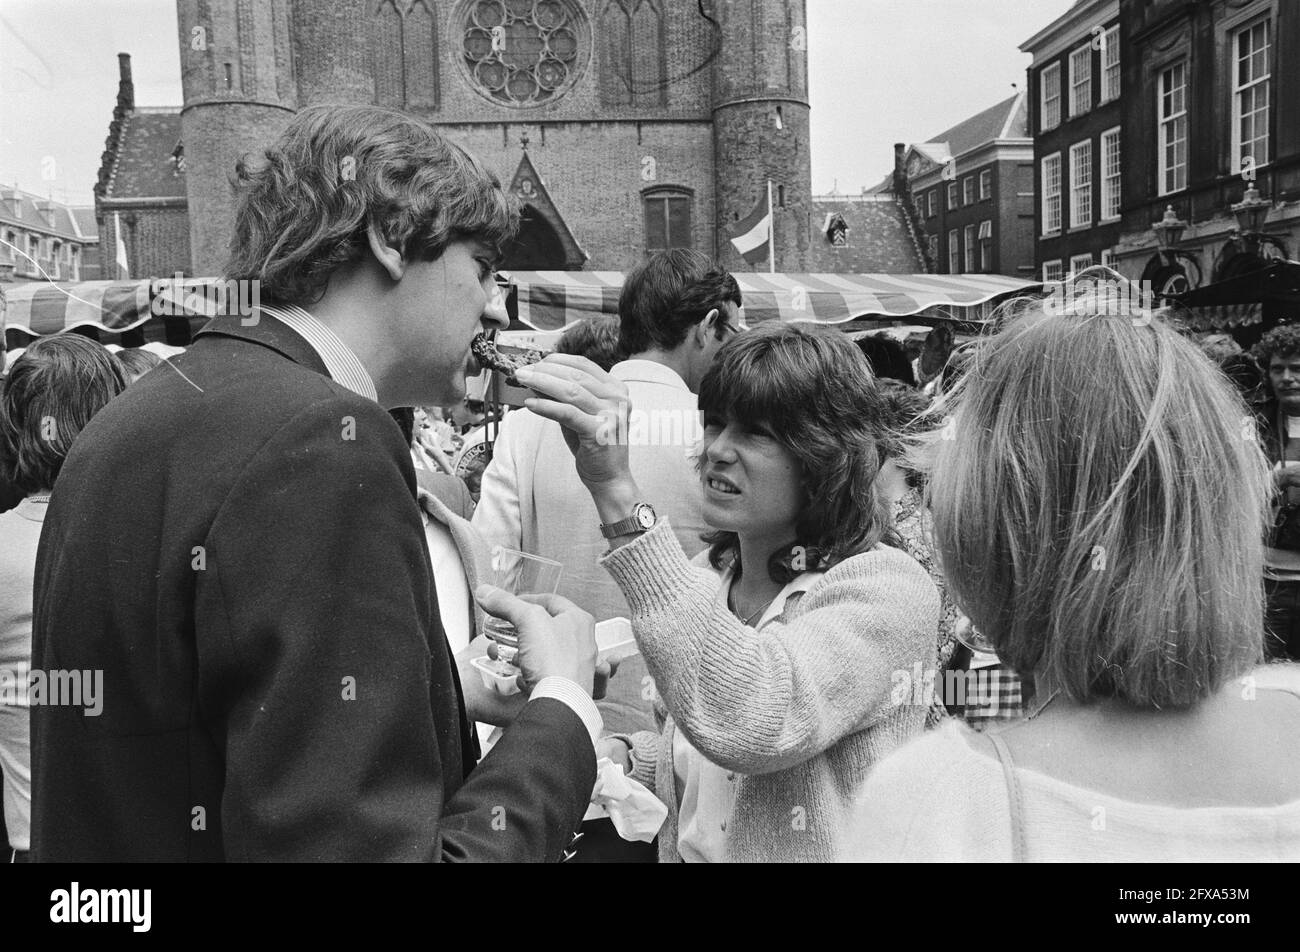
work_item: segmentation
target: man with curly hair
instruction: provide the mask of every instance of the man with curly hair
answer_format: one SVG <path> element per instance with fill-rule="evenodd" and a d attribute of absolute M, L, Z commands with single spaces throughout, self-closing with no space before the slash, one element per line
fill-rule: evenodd
<path fill-rule="evenodd" d="M 1271 399 L 1264 409 L 1266 428 L 1265 450 L 1272 464 L 1276 491 L 1274 525 L 1266 555 L 1266 575 L 1268 648 L 1271 655 L 1300 661 L 1300 325 L 1282 325 L 1267 332 L 1255 348 L 1255 355 L 1266 376 Z"/>
<path fill-rule="evenodd" d="M 492 264 L 517 227 L 517 211 L 495 177 L 427 123 L 402 113 L 365 106 L 314 106 L 299 113 L 260 160 L 239 163 L 230 281 L 258 281 L 260 309 L 215 318 L 183 356 L 131 386 L 78 436 L 50 503 L 35 574 L 34 666 L 103 671 L 106 695 L 101 716 L 86 719 L 74 708 L 40 707 L 33 714 L 33 848 L 37 861 L 560 860 L 592 795 L 600 718 L 592 700 L 595 648 L 591 616 L 557 597 L 523 601 L 491 588 L 475 593 L 480 606 L 518 626 L 522 679 L 532 693 L 494 749 L 478 765 L 468 714 L 442 620 L 473 624 L 468 588 L 435 590 L 412 460 L 388 408 L 456 403 L 477 366 L 469 347 L 478 332 L 507 324 L 497 304 Z"/>

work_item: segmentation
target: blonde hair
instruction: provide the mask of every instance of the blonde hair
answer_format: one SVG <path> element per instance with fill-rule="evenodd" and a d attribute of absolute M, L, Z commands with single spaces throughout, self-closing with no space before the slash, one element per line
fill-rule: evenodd
<path fill-rule="evenodd" d="M 1249 411 L 1208 359 L 1191 343 L 1126 297 L 1086 290 L 1081 295 L 1014 305 L 1002 315 L 1001 330 L 977 346 L 962 380 L 940 411 L 953 414 L 939 432 L 930 487 L 936 544 L 956 600 L 1008 663 L 1024 674 L 1037 672 L 1077 701 L 1110 696 L 1141 707 L 1188 706 L 1261 661 L 1263 652 L 1263 543 L 1270 483 Z M 1124 281 L 1109 271 L 1082 275 L 1088 280 Z"/>

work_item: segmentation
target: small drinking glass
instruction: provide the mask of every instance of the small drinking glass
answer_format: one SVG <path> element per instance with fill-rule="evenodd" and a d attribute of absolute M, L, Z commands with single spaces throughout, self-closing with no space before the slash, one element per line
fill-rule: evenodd
<path fill-rule="evenodd" d="M 490 561 L 484 581 L 517 596 L 527 594 L 554 594 L 557 590 L 563 567 L 561 563 L 500 546 L 493 546 L 490 551 Z M 513 665 L 518 649 L 518 637 L 514 626 L 508 621 L 488 615 L 484 625 L 484 634 L 497 644 L 498 660 Z"/>

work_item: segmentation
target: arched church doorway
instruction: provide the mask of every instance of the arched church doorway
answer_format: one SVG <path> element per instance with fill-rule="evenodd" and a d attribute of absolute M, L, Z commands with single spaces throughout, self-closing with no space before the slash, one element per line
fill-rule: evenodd
<path fill-rule="evenodd" d="M 520 229 L 512 243 L 505 249 L 502 267 L 505 271 L 520 270 L 532 271 L 551 270 L 566 270 L 566 259 L 564 247 L 557 230 L 532 205 L 526 204 L 522 208 Z"/>

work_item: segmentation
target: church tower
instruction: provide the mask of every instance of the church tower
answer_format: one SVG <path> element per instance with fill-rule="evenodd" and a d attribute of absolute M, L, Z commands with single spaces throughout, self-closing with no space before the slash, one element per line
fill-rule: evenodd
<path fill-rule="evenodd" d="M 185 152 L 187 200 L 190 221 L 192 273 L 199 275 L 220 275 L 227 258 L 233 218 L 230 178 L 238 158 L 272 140 L 287 124 L 297 106 L 291 50 L 288 0 L 254 4 L 230 0 L 177 0 L 183 99 L 181 130 Z"/>
<path fill-rule="evenodd" d="M 185 157 L 193 274 L 220 275 L 226 261 L 234 219 L 230 180 L 239 157 L 263 149 L 281 133 L 297 110 L 314 102 L 372 102 L 374 89 L 367 44 L 356 39 L 366 36 L 366 0 L 177 0 L 184 105 L 181 126 Z"/>
<path fill-rule="evenodd" d="M 713 121 L 718 258 L 731 271 L 766 270 L 748 265 L 731 244 L 736 222 L 748 215 L 765 195 L 771 180 L 775 243 L 775 265 L 778 272 L 806 271 L 811 235 L 811 167 L 809 151 L 809 108 L 807 84 L 807 32 L 805 0 L 716 0 L 713 7 L 721 29 L 721 47 L 714 61 Z"/>

